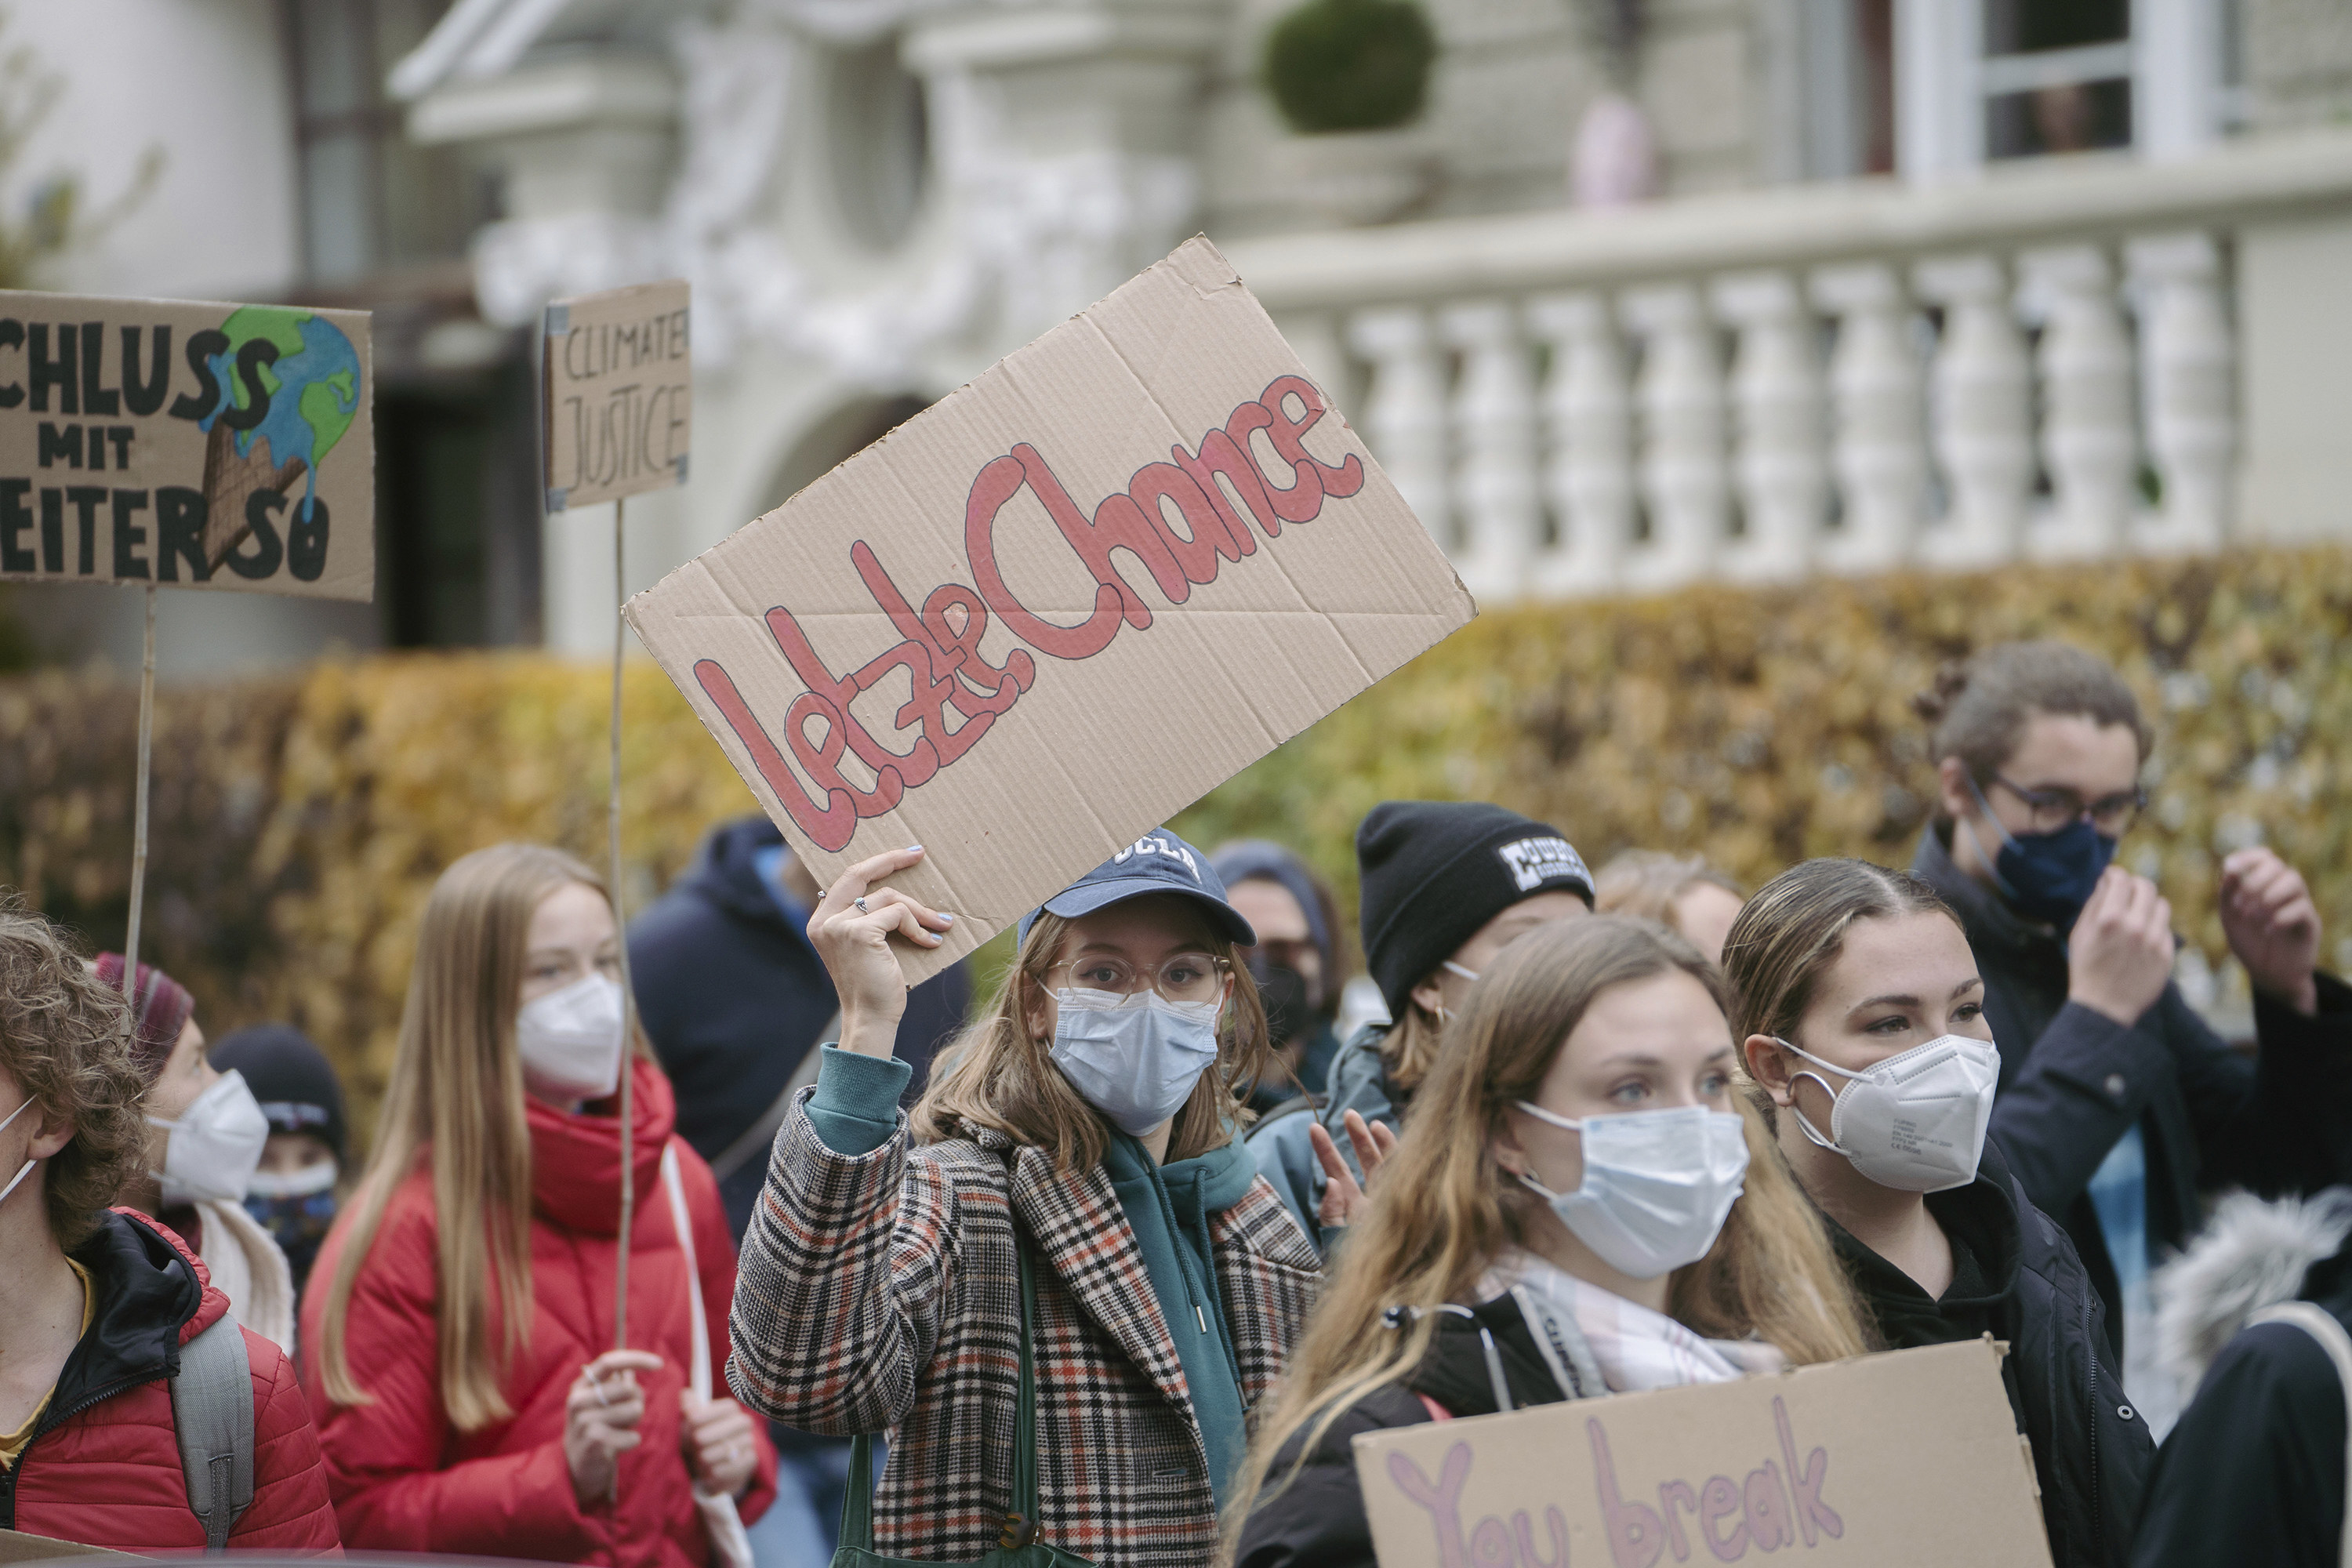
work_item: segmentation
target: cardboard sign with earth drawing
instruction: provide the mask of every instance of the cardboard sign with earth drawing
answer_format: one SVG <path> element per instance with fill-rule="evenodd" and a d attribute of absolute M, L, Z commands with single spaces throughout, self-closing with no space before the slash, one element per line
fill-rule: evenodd
<path fill-rule="evenodd" d="M 0 580 L 178 585 L 358 600 L 372 599 L 374 561 L 371 346 L 365 312 L 0 291 Z"/>
<path fill-rule="evenodd" d="M 1551 1405 L 1507 1414 L 1391 1429 L 1354 1438 L 1356 1462 L 1381 1568 L 1654 1568 L 1663 1563 L 1904 1564 L 1907 1568 L 2032 1568 L 2051 1563 L 2030 1458 L 1999 1373 L 2000 1349 L 1988 1339 L 1868 1356 L 1769 1376 Z"/>
<path fill-rule="evenodd" d="M 627 616 L 821 884 L 863 858 L 919 842 L 927 858 L 896 880 L 909 895 L 958 917 L 940 949 L 900 953 L 910 978 L 935 973 L 1227 778 L 1471 619 L 1475 608 L 1421 523 L 1215 247 L 1196 238 L 1087 310 L 1014 353 L 630 602 Z"/>

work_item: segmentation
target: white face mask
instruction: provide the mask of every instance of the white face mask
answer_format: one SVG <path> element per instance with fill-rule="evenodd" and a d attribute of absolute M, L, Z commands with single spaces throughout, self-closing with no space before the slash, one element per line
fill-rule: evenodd
<path fill-rule="evenodd" d="M 2001 1058 L 1993 1044 L 1967 1037 L 1945 1036 L 1857 1071 L 1838 1068 L 1783 1040 L 1775 1041 L 1808 1062 L 1850 1079 L 1842 1092 L 1815 1072 L 1800 1072 L 1791 1079 L 1810 1077 L 1833 1096 L 1830 1137 L 1824 1138 L 1790 1102 L 1800 1129 L 1816 1145 L 1844 1155 L 1867 1180 L 1897 1191 L 1934 1193 L 1968 1185 L 1975 1179 L 1998 1082 Z"/>
<path fill-rule="evenodd" d="M 163 1169 L 153 1173 L 161 1180 L 163 1204 L 174 1206 L 206 1200 L 241 1201 L 264 1150 L 270 1126 L 238 1070 L 231 1069 L 199 1095 L 175 1121 L 150 1116 L 150 1124 L 169 1129 Z"/>
<path fill-rule="evenodd" d="M 551 1101 L 600 1100 L 617 1088 L 623 1052 L 623 994 L 617 982 L 593 972 L 579 981 L 526 1003 L 519 1011 L 515 1031 L 526 1084 L 534 1095 Z"/>
<path fill-rule="evenodd" d="M 247 1182 L 247 1196 L 272 1198 L 310 1196 L 331 1190 L 338 1180 L 339 1165 L 330 1160 L 305 1166 L 292 1173 L 255 1172 Z"/>
<path fill-rule="evenodd" d="M 0 1191 L 0 1203 L 4 1203 L 6 1198 L 26 1177 L 39 1161 L 33 1158 L 27 1158 L 14 1175 Z M 0 1130 L 4 1130 L 18 1117 L 33 1101 L 28 1098 L 5 1118 L 0 1120 Z"/>
<path fill-rule="evenodd" d="M 1555 1194 L 1528 1173 L 1519 1173 L 1521 1182 L 1546 1200 L 1565 1226 L 1611 1267 L 1635 1279 L 1653 1279 L 1706 1256 L 1743 1186 L 1749 1157 L 1740 1116 L 1694 1106 L 1567 1119 L 1524 1100 L 1517 1109 L 1549 1124 L 1580 1133 L 1584 1172 L 1577 1192 Z"/>
<path fill-rule="evenodd" d="M 1055 990 L 1056 1021 L 1049 1057 L 1086 1100 L 1129 1135 L 1139 1137 L 1171 1119 L 1189 1099 L 1202 1074 L 1214 1063 L 1218 1050 L 1216 1026 L 1223 1000 L 1174 1004 L 1148 990 L 1130 995 L 1087 989 Z"/>

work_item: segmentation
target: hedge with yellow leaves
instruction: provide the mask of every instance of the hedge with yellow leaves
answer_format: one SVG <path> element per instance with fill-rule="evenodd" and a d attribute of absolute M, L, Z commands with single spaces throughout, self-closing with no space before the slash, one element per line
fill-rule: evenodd
<path fill-rule="evenodd" d="M 2063 636 L 2113 658 L 2140 694 L 2159 732 L 2149 813 L 2124 847 L 2125 862 L 2161 880 L 2186 936 L 2217 964 L 2226 952 L 2212 902 L 2220 854 L 2260 839 L 2305 869 L 2317 889 L 2333 964 L 2352 963 L 2352 552 L 2252 551 L 2213 559 L 1885 578 L 1761 592 L 1703 586 L 1660 598 L 1493 612 L 1225 784 L 1173 825 L 1198 844 L 1256 833 L 1297 844 L 1352 898 L 1354 825 L 1377 800 L 1399 796 L 1490 798 L 1560 826 L 1595 863 L 1629 844 L 1699 851 L 1752 885 L 1802 857 L 1839 853 L 1906 862 L 1930 808 L 1924 730 L 1906 706 L 1943 660 L 2011 637 Z M 319 1039 L 345 1072 L 364 1129 L 391 1063 L 418 911 L 438 869 L 467 850 L 510 837 L 555 842 L 602 866 L 605 854 L 607 673 L 533 655 L 393 655 L 227 686 L 165 689 L 158 703 L 146 952 L 193 988 L 209 1033 L 263 1017 L 291 1018 Z M 0 682 L 0 881 L 98 943 L 120 943 L 127 906 L 135 691 L 94 676 L 46 673 Z M 623 765 L 630 907 L 639 908 L 686 867 L 707 826 L 752 808 L 750 795 L 661 673 L 640 661 L 627 674 Z"/>

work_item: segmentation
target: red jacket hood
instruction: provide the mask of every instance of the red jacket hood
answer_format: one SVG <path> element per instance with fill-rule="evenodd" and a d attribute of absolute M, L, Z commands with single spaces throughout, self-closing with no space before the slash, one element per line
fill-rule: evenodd
<path fill-rule="evenodd" d="M 211 1283 L 206 1265 L 175 1231 L 140 1211 L 120 1207 L 114 1211 L 164 1242 L 191 1269 L 202 1293 L 195 1311 L 180 1329 L 178 1342 L 183 1345 L 211 1326 L 227 1311 L 229 1303 L 225 1294 Z"/>
<path fill-rule="evenodd" d="M 533 1207 L 551 1222 L 586 1235 L 616 1236 L 619 1230 L 620 1184 L 620 1129 L 617 1095 L 572 1112 L 561 1111 L 534 1098 L 526 1097 L 526 1112 L 531 1142 Z M 675 1098 L 666 1077 L 652 1062 L 637 1058 L 632 1065 L 635 1187 L 641 1206 L 655 1190 L 662 1152 L 675 1127 Z"/>

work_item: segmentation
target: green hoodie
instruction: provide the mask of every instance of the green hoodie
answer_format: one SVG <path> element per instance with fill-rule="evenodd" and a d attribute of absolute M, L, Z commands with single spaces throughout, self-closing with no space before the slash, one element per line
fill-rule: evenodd
<path fill-rule="evenodd" d="M 1209 1463 L 1209 1479 L 1219 1508 L 1244 1457 L 1248 1440 L 1238 1365 L 1217 1286 L 1209 1219 L 1239 1203 L 1256 1179 L 1256 1165 L 1240 1138 L 1200 1156 L 1157 1165 L 1137 1140 L 1113 1128 L 1102 1163 L 1135 1237 L 1188 1384 Z"/>

